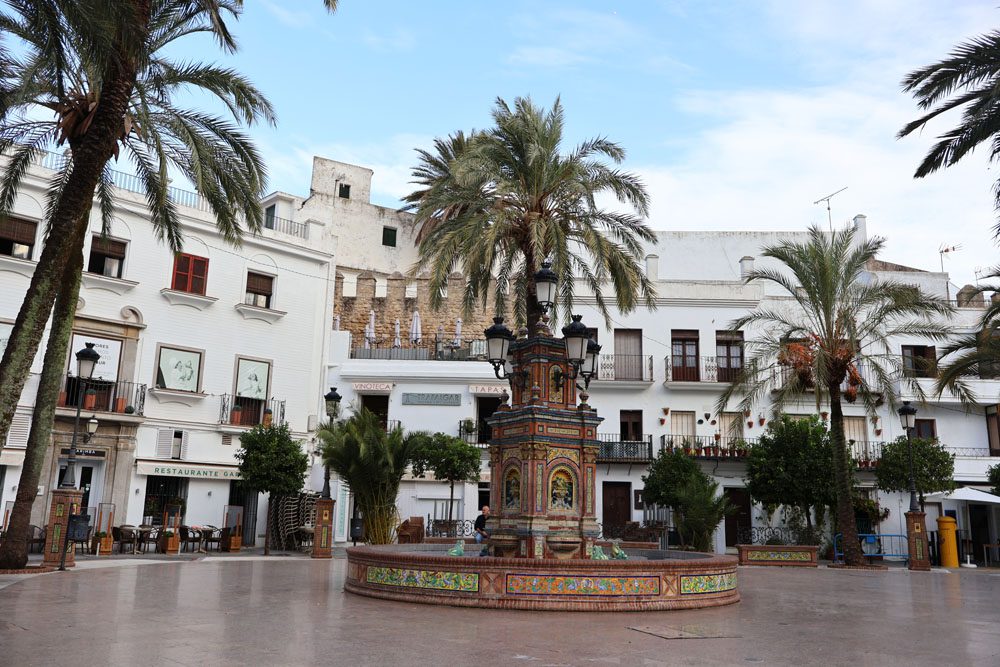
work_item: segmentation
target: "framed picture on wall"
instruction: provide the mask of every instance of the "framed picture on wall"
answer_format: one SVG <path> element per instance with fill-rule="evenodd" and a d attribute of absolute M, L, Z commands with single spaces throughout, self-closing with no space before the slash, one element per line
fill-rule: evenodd
<path fill-rule="evenodd" d="M 263 361 L 240 358 L 237 363 L 236 395 L 240 397 L 261 400 L 266 400 L 268 394 L 270 363 Z"/>
<path fill-rule="evenodd" d="M 156 387 L 180 391 L 197 392 L 199 388 L 201 373 L 202 353 L 198 351 L 181 349 L 161 346 L 158 351 L 156 382 Z"/>

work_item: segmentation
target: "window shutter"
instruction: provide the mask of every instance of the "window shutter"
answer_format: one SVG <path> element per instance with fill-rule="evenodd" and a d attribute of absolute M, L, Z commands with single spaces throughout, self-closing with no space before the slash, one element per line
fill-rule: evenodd
<path fill-rule="evenodd" d="M 180 458 L 183 460 L 188 460 L 188 431 L 182 431 L 181 445 Z"/>
<path fill-rule="evenodd" d="M 31 416 L 26 413 L 14 413 L 7 436 L 7 446 L 18 448 L 25 448 L 27 444 L 30 430 L 31 420 Z"/>
<path fill-rule="evenodd" d="M 0 237 L 14 242 L 29 245 L 35 244 L 36 223 L 30 221 L 13 218 L 4 218 L 0 220 Z"/>
<path fill-rule="evenodd" d="M 188 255 L 180 254 L 175 257 L 174 269 L 172 283 L 172 289 L 180 291 L 186 291 L 188 286 L 188 277 L 190 270 L 190 258 Z"/>
<path fill-rule="evenodd" d="M 168 459 L 172 457 L 173 431 L 172 429 L 160 429 L 157 431 L 156 450 L 156 458 L 164 458 Z"/>
<path fill-rule="evenodd" d="M 272 295 L 273 281 L 273 277 L 266 275 L 250 272 L 247 273 L 247 292 L 270 296 Z"/>
<path fill-rule="evenodd" d="M 124 259 L 126 251 L 126 243 L 111 239 L 94 236 L 92 243 L 92 251 L 100 253 L 109 257 L 120 259 Z"/>
<path fill-rule="evenodd" d="M 191 257 L 191 272 L 190 291 L 193 293 L 204 295 L 206 291 L 208 264 L 208 259 L 197 257 Z"/>

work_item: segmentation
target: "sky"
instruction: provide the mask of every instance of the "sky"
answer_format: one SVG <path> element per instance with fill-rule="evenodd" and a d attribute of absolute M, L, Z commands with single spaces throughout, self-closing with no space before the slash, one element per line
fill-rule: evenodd
<path fill-rule="evenodd" d="M 867 215 L 869 234 L 886 237 L 885 260 L 939 271 L 941 247 L 962 246 L 944 257 L 944 267 L 958 286 L 976 281 L 976 274 L 1000 263 L 991 227 L 998 223 L 991 190 L 998 175 L 982 148 L 957 166 L 916 181 L 911 175 L 936 136 L 950 129 L 956 116 L 942 117 L 919 134 L 897 141 L 897 130 L 918 115 L 914 100 L 901 92 L 900 82 L 908 71 L 944 58 L 958 43 L 997 27 L 1000 10 L 984 2 L 905 0 L 842 0 L 713 2 L 672 0 L 628 2 L 510 0 L 500 3 L 447 0 L 341 0 L 337 14 L 325 14 L 320 0 L 249 0 L 241 20 L 233 28 L 242 50 L 224 58 L 208 41 L 186 43 L 183 57 L 224 63 L 246 74 L 275 103 L 279 124 L 250 130 L 268 162 L 272 190 L 307 195 L 313 154 L 373 168 L 373 202 L 394 207 L 410 189 L 410 172 L 417 161 L 415 151 L 456 130 L 488 127 L 495 99 L 528 96 L 548 107 L 559 96 L 566 113 L 566 149 L 594 136 L 606 136 L 627 149 L 624 168 L 641 176 L 653 200 L 649 224 L 657 230 L 801 230 L 813 223 L 828 227 L 826 204 L 813 202 L 846 187 L 830 200 L 833 226 L 843 227 L 858 213 Z"/>

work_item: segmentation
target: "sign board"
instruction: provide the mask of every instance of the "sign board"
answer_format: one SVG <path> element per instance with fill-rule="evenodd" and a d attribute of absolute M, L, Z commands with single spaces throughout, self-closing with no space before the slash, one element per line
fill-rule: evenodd
<path fill-rule="evenodd" d="M 469 385 L 469 392 L 474 395 L 496 395 L 498 396 L 504 393 L 508 389 L 503 385 Z"/>
<path fill-rule="evenodd" d="M 393 383 L 389 382 L 357 382 L 352 384 L 353 390 L 358 393 L 390 393 L 393 388 Z"/>
<path fill-rule="evenodd" d="M 240 480 L 241 476 L 238 467 L 234 466 L 203 464 L 185 464 L 181 462 L 161 462 L 139 461 L 136 465 L 136 473 L 140 475 L 147 475 L 204 479 L 231 480 Z"/>
<path fill-rule="evenodd" d="M 402 393 L 402 405 L 409 405 L 446 406 L 461 406 L 461 394 L 455 393 Z"/>
<path fill-rule="evenodd" d="M 101 338 L 89 335 L 74 333 L 71 348 L 74 354 L 85 346 L 88 342 L 94 344 L 94 350 L 101 354 L 93 373 L 92 378 L 113 381 L 117 380 L 122 343 L 120 340 Z M 76 358 L 70 358 L 69 371 L 71 375 L 76 375 Z"/>
<path fill-rule="evenodd" d="M 89 449 L 85 449 L 77 448 L 76 453 L 77 457 L 102 458 L 106 458 L 107 453 L 105 450 Z M 60 450 L 62 456 L 67 457 L 70 455 L 70 448 L 64 448 Z"/>
<path fill-rule="evenodd" d="M 68 541 L 86 541 L 89 536 L 89 523 L 90 519 L 89 515 L 83 514 L 73 514 L 68 517 L 67 534 Z"/>

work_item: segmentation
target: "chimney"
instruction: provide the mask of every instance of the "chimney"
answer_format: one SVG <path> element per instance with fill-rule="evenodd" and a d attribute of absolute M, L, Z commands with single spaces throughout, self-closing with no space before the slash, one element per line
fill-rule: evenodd
<path fill-rule="evenodd" d="M 654 254 L 646 255 L 646 276 L 649 281 L 658 281 L 658 256 Z"/>
<path fill-rule="evenodd" d="M 956 296 L 958 307 L 979 308 L 985 307 L 985 301 L 982 293 L 978 291 L 973 285 L 968 284 L 959 290 Z"/>
<path fill-rule="evenodd" d="M 867 217 L 862 214 L 857 214 L 853 219 L 853 223 L 855 231 L 855 242 L 863 242 L 867 240 Z"/>
<path fill-rule="evenodd" d="M 751 256 L 744 256 L 739 260 L 740 272 L 740 278 L 745 280 L 754 269 L 755 258 Z"/>

